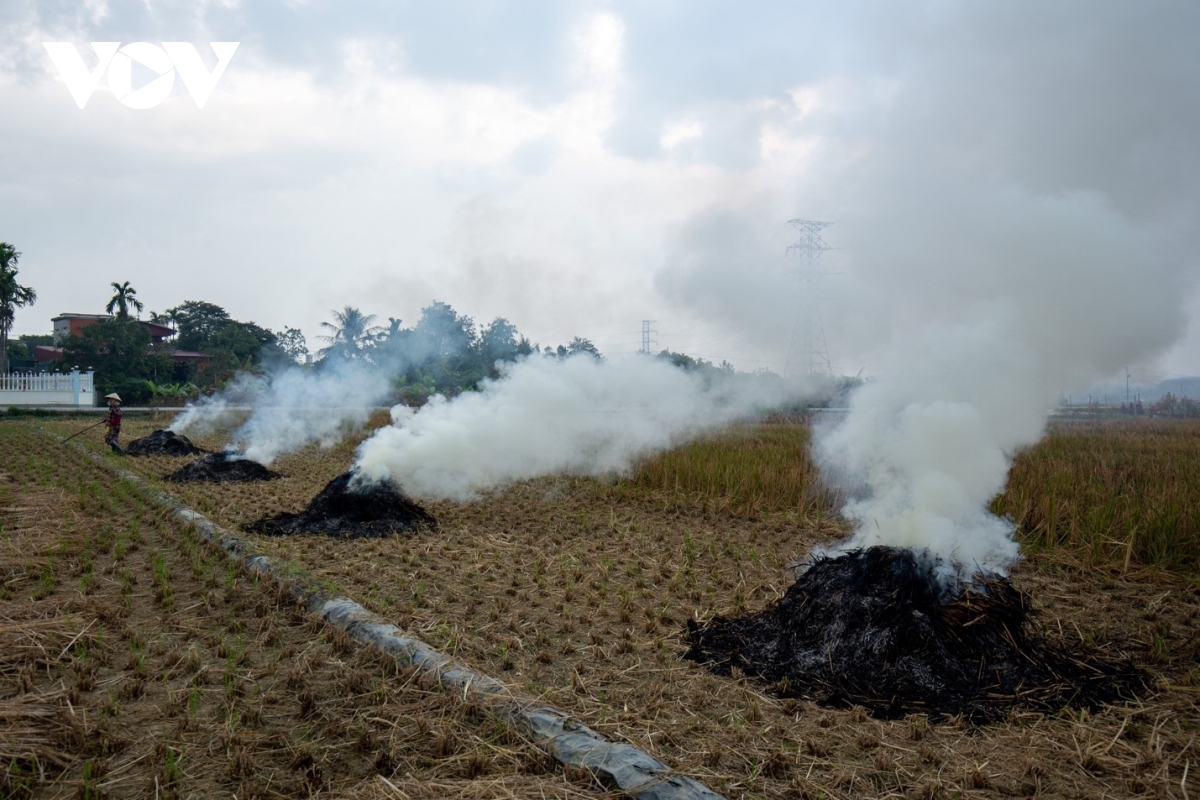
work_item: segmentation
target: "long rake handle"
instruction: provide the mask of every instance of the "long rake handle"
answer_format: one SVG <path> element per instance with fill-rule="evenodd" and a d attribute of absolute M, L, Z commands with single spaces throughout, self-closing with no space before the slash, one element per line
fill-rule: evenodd
<path fill-rule="evenodd" d="M 78 432 L 63 440 L 62 445 L 74 438 L 80 435 L 85 432 L 105 423 L 108 420 L 101 420 L 101 421 L 89 426 Z"/>

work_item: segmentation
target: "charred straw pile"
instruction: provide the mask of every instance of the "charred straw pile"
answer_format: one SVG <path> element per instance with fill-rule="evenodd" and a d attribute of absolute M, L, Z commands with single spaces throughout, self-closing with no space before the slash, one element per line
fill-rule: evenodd
<path fill-rule="evenodd" d="M 739 618 L 715 617 L 706 624 L 688 623 L 686 657 L 726 676 L 734 668 L 767 681 L 781 696 L 806 697 L 828 705 L 858 704 L 880 717 L 891 718 L 918 711 L 937 716 L 959 714 L 980 723 L 1003 716 L 1014 704 L 1051 711 L 1067 706 L 1091 707 L 1127 698 L 1147 685 L 1148 677 L 1129 663 L 1095 651 L 1081 652 L 1049 641 L 1033 630 L 1028 597 L 1003 577 L 993 576 L 947 598 L 935 572 L 936 563 L 907 549 L 874 547 L 833 558 L 817 558 L 773 607 Z"/>
<path fill-rule="evenodd" d="M 247 531 L 271 535 L 319 534 L 343 539 L 384 537 L 395 533 L 414 532 L 420 528 L 437 529 L 436 520 L 394 485 L 386 482 L 360 482 L 355 480 L 357 474 L 353 471 L 336 476 L 300 513 L 284 513 L 260 519 L 246 526 Z"/>
<path fill-rule="evenodd" d="M 206 455 L 170 474 L 164 476 L 164 480 L 174 482 L 191 482 L 198 481 L 222 483 L 227 482 L 245 482 L 273 480 L 284 476 L 256 462 L 231 452 L 221 452 Z"/>
<path fill-rule="evenodd" d="M 166 430 L 159 429 L 142 438 L 134 440 L 125 448 L 126 454 L 134 456 L 154 456 L 158 455 L 177 456 L 186 456 L 209 452 L 195 446 L 188 437 Z"/>

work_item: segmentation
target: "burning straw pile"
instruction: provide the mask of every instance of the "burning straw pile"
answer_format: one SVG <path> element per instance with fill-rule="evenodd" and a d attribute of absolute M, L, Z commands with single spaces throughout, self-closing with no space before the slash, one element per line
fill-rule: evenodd
<path fill-rule="evenodd" d="M 192 482 L 199 481 L 220 483 L 229 482 L 247 482 L 273 480 L 284 476 L 258 463 L 235 453 L 221 452 L 206 455 L 170 474 L 164 476 L 164 480 L 172 482 Z"/>
<path fill-rule="evenodd" d="M 195 446 L 188 437 L 166 430 L 159 429 L 144 437 L 131 441 L 125 450 L 126 454 L 134 456 L 155 456 L 159 455 L 174 456 L 186 456 L 209 452 Z"/>
<path fill-rule="evenodd" d="M 880 717 L 898 717 L 910 712 L 964 716 L 976 722 L 999 718 L 1014 704 L 1053 711 L 1068 705 L 1091 707 L 1125 698 L 1145 686 L 1149 678 L 1130 664 L 1104 658 L 1097 652 L 1073 653 L 1063 645 L 1047 641 L 1031 629 L 1028 598 L 1005 578 L 991 577 L 948 598 L 935 573 L 936 562 L 905 549 L 874 547 L 837 557 L 816 559 L 773 608 L 735 619 L 716 617 L 706 624 L 689 623 L 687 658 L 706 664 L 717 674 L 729 674 L 734 667 L 768 682 L 783 696 L 804 696 L 829 705 L 859 704 Z"/>
<path fill-rule="evenodd" d="M 404 532 L 414 532 L 421 528 L 437 528 L 436 520 L 397 487 L 390 483 L 357 481 L 356 472 L 350 471 L 335 477 L 300 513 L 284 513 L 260 519 L 246 526 L 248 531 L 270 535 L 319 534 L 343 539 L 386 536 Z"/>

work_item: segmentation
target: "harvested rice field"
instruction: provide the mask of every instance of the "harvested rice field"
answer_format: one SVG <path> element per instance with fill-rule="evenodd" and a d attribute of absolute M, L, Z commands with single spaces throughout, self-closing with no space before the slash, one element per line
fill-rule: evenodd
<path fill-rule="evenodd" d="M 0 797 L 172 797 L 541 798 L 605 798 L 587 774 L 569 776 L 549 757 L 529 746 L 482 713 L 396 669 L 395 660 L 373 657 L 340 631 L 311 618 L 274 585 L 245 576 L 219 552 L 196 539 L 135 490 L 28 422 L 0 422 L 0 790 Z"/>
<path fill-rule="evenodd" d="M 241 535 L 253 550 L 294 565 L 469 665 L 576 716 L 610 739 L 632 743 L 728 797 L 939 797 L 1200 798 L 1200 586 L 1196 574 L 1193 477 L 1172 479 L 1173 495 L 1159 486 L 1160 470 L 1188 471 L 1200 458 L 1197 427 L 1183 423 L 1173 428 L 1056 429 L 1043 449 L 1021 454 L 1013 475 L 1026 477 L 996 503 L 1011 503 L 1035 546 L 1013 572 L 1013 583 L 1030 595 L 1044 635 L 1132 659 L 1153 676 L 1141 698 L 1096 709 L 1049 713 L 1018 709 L 987 725 L 921 715 L 879 720 L 858 707 L 822 707 L 802 699 L 784 699 L 743 674 L 721 677 L 684 658 L 687 621 L 756 611 L 779 601 L 792 581 L 787 567 L 814 546 L 845 534 L 835 512 L 837 499 L 816 486 L 801 425 L 747 426 L 655 459 L 630 478 L 608 481 L 559 477 L 527 481 L 472 502 L 424 502 L 438 529 L 376 539 Z M 240 696 L 227 700 L 219 677 L 210 685 L 212 729 L 200 744 L 176 717 L 157 723 L 176 736 L 200 787 L 235 792 L 228 753 L 258 741 L 253 775 L 305 780 L 291 747 L 354 766 L 323 768 L 321 784 L 290 784 L 330 792 L 391 790 L 375 776 L 385 774 L 407 796 L 519 796 L 573 796 L 593 791 L 584 781 L 549 770 L 517 742 L 488 743 L 489 729 L 447 698 L 420 694 L 461 750 L 407 756 L 417 767 L 377 765 L 379 747 L 356 747 L 377 711 L 354 711 L 354 691 L 313 692 L 331 724 L 304 724 L 287 681 L 297 662 L 281 660 L 273 678 L 257 673 L 295 641 L 294 652 L 315 674 L 343 661 L 368 677 L 367 692 L 397 692 L 394 703 L 415 702 L 403 680 L 384 684 L 381 666 L 342 647 L 328 631 L 292 621 L 286 608 L 260 613 L 270 590 L 202 576 L 195 590 L 179 588 L 170 614 L 154 598 L 152 558 L 139 577 L 147 608 L 143 636 L 158 636 L 164 661 L 151 670 L 164 697 L 183 676 L 168 678 L 167 655 L 179 650 L 217 659 L 217 651 L 178 639 L 187 627 L 238 626 L 241 639 L 204 674 L 225 675 L 230 651 L 248 659 Z M 85 503 L 71 517 L 78 531 L 120 530 L 138 518 L 143 562 L 150 552 L 172 560 L 172 574 L 187 580 L 198 548 L 148 508 L 126 509 L 127 490 L 86 497 L 76 484 L 117 484 L 38 430 L 67 435 L 83 425 L 66 420 L 3 422 L 5 468 L 19 485 L 56 486 Z M 189 462 L 187 457 L 104 458 L 157 482 L 157 486 L 232 531 L 271 513 L 299 511 L 353 460 L 354 441 L 329 450 L 307 449 L 270 465 L 284 477 L 260 484 L 163 483 L 160 478 Z M 1131 535 L 1118 537 L 1121 516 L 1140 503 L 1178 512 L 1175 534 L 1155 527 L 1154 548 L 1171 556 L 1160 561 Z M 43 564 L 25 547 L 11 554 L 5 604 L 34 605 Z M 1124 503 L 1109 499 L 1108 538 L 1093 533 L 1087 503 L 1104 494 L 1117 469 Z M 290 714 L 277 742 L 261 729 L 221 721 L 221 708 L 258 708 L 261 726 Z M 77 673 L 69 646 L 62 664 L 46 664 L 42 691 L 70 691 Z M 42 617 L 80 613 L 93 597 L 73 587 Z M 34 783 L 38 792 L 53 793 L 53 780 L 85 781 L 79 760 Z M 168 762 L 169 750 L 127 749 L 148 774 Z M 162 426 L 165 421 L 128 417 L 124 436 L 129 441 Z M 409 718 L 389 752 L 420 746 Z M 471 776 L 469 763 L 495 745 L 484 774 Z M 259 621 L 271 616 L 275 636 L 296 636 L 263 642 Z M 262 697 L 282 679 L 280 707 Z M 192 437 L 201 448 L 219 449 L 225 441 Z M 1144 467 L 1125 457 L 1131 446 L 1148 459 Z M 459 788 L 433 795 L 424 786 L 442 783 Z M 110 650 L 123 642 L 115 628 L 104 641 Z M 372 728 L 371 744 L 384 740 L 390 728 Z M 306 729 L 320 744 L 295 744 Z M 1048 498 L 1038 481 L 1067 493 Z M 121 763 L 109 758 L 103 773 L 112 777 Z M 83 443 L 102 454 L 99 434 Z"/>

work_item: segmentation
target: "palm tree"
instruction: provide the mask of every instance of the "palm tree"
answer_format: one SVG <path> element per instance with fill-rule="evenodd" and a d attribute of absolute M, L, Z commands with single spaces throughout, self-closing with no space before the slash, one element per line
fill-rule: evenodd
<path fill-rule="evenodd" d="M 8 242 L 0 242 L 0 373 L 7 374 L 8 368 L 8 334 L 14 322 L 16 308 L 31 304 L 36 301 L 36 292 L 31 288 L 19 285 L 16 281 L 18 270 L 16 266 L 21 254 Z"/>
<path fill-rule="evenodd" d="M 132 307 L 140 314 L 144 307 L 143 303 L 136 299 L 136 290 L 130 286 L 130 282 L 126 281 L 120 284 L 112 281 L 111 285 L 115 293 L 105 308 L 106 312 L 111 314 L 116 309 L 116 316 L 120 319 L 129 318 L 129 307 Z"/>
<path fill-rule="evenodd" d="M 375 315 L 365 315 L 359 309 L 346 305 L 342 311 L 332 311 L 334 322 L 322 322 L 321 326 L 329 330 L 331 334 L 318 337 L 328 342 L 328 346 L 319 351 L 322 356 L 337 355 L 346 358 L 354 358 L 360 354 L 364 346 L 374 342 L 382 329 L 370 325 L 376 319 Z"/>

